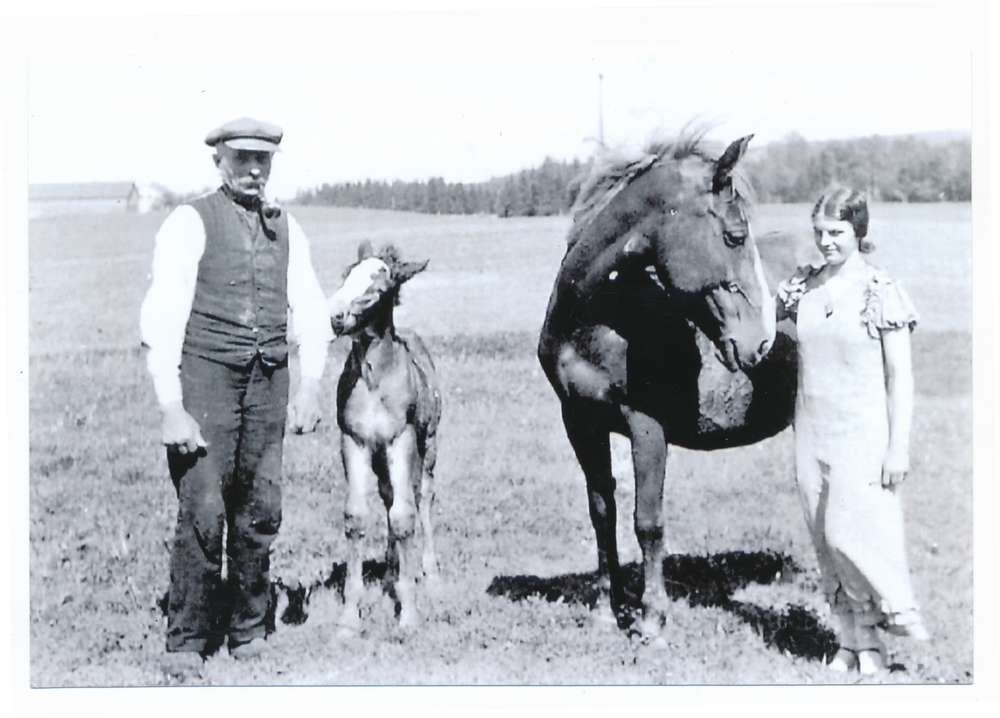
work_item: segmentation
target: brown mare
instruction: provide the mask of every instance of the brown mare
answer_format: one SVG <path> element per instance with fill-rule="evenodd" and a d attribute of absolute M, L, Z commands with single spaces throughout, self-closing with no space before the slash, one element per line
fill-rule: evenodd
<path fill-rule="evenodd" d="M 421 569 L 428 579 L 437 579 L 437 568 L 431 518 L 437 429 L 442 408 L 432 359 L 418 335 L 394 328 L 393 313 L 401 285 L 426 268 L 428 262 L 400 262 L 392 246 L 375 255 L 369 242 L 360 246 L 358 263 L 349 268 L 343 286 L 327 302 L 335 335 L 351 335 L 353 344 L 338 385 L 337 399 L 338 421 L 342 433 L 341 452 L 349 488 L 345 509 L 345 531 L 350 547 L 344 593 L 345 604 L 339 623 L 347 633 L 359 629 L 359 602 L 363 593 L 361 542 L 368 520 L 367 497 L 375 479 L 388 516 L 388 537 L 386 585 L 394 591 L 401 627 L 413 626 L 420 620 L 416 606 L 415 586 Z M 423 530 L 422 565 L 417 564 L 415 538 L 418 512 Z"/>
<path fill-rule="evenodd" d="M 621 627 L 630 624 L 616 542 L 615 480 L 610 467 L 609 431 L 631 438 L 635 481 L 635 531 L 642 553 L 641 632 L 657 635 L 670 605 L 663 578 L 664 545 L 663 492 L 668 444 L 703 450 L 744 445 L 778 433 L 790 423 L 794 403 L 795 369 L 787 335 L 776 334 L 775 302 L 764 277 L 760 257 L 748 223 L 745 185 L 735 169 L 751 137 L 737 140 L 715 161 L 700 147 L 700 135 L 653 147 L 641 159 L 601 168 L 582 187 L 566 252 L 555 283 L 537 350 L 546 375 L 561 400 L 564 426 L 587 480 L 590 514 L 597 536 L 599 573 Z M 781 349 L 762 361 L 776 343 L 776 336 Z"/>

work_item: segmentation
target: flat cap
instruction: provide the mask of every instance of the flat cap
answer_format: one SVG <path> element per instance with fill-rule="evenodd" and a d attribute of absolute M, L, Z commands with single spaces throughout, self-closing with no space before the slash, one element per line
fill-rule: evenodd
<path fill-rule="evenodd" d="M 210 131 L 204 140 L 206 144 L 213 147 L 221 142 L 236 150 L 246 150 L 275 152 L 280 151 L 279 144 L 283 135 L 282 128 L 273 124 L 245 117 L 230 121 Z"/>

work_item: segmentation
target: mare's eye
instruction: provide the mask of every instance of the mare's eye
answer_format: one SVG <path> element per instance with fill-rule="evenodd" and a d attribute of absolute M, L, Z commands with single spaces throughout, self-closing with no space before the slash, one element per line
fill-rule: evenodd
<path fill-rule="evenodd" d="M 743 230 L 732 231 L 725 230 L 723 232 L 723 238 L 726 245 L 732 248 L 742 246 L 745 242 L 747 235 Z"/>

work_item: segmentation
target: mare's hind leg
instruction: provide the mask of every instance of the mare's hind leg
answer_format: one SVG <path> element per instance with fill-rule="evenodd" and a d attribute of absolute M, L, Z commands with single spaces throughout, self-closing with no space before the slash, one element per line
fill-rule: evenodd
<path fill-rule="evenodd" d="M 616 523 L 615 481 L 611 469 L 610 442 L 609 431 L 592 411 L 567 401 L 563 406 L 563 419 L 569 440 L 574 449 L 586 479 L 591 520 L 595 530 L 598 550 L 598 572 L 600 579 L 608 581 L 611 607 L 614 614 L 620 616 L 625 603 L 624 588 L 617 550 Z"/>
<path fill-rule="evenodd" d="M 644 589 L 642 599 L 643 615 L 641 629 L 645 635 L 657 635 L 671 603 L 665 589 L 663 574 L 663 563 L 665 551 L 663 513 L 662 509 L 667 445 L 662 425 L 647 415 L 639 412 L 627 411 L 626 416 L 631 435 L 636 490 L 635 495 L 635 531 L 643 556 Z"/>
<path fill-rule="evenodd" d="M 362 567 L 362 544 L 369 516 L 367 497 L 370 484 L 372 456 L 371 450 L 358 443 L 350 436 L 343 434 L 341 440 L 341 449 L 345 472 L 348 482 L 348 493 L 345 506 L 344 517 L 345 534 L 348 540 L 348 550 L 347 567 L 344 590 L 344 607 L 338 622 L 346 634 L 360 629 L 359 605 L 364 591 Z"/>
<path fill-rule="evenodd" d="M 416 501 L 414 486 L 422 470 L 422 463 L 417 449 L 415 432 L 411 425 L 385 450 L 384 465 L 376 464 L 380 480 L 380 492 L 388 510 L 389 554 L 398 567 L 392 580 L 396 600 L 399 606 L 399 623 L 401 627 L 411 627 L 419 622 L 415 591 L 417 565 L 415 553 Z"/>

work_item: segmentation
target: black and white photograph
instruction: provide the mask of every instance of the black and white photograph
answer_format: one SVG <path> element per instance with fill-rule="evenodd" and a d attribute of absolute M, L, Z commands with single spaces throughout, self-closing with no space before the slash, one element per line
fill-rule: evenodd
<path fill-rule="evenodd" d="M 23 158 L 23 172 L 5 175 L 9 422 L 24 398 L 23 426 L 10 431 L 11 542 L 25 583 L 12 595 L 13 675 L 35 697 L 68 688 L 229 687 L 703 686 L 984 688 L 996 679 L 996 548 L 976 535 L 996 521 L 991 434 L 976 434 L 993 413 L 989 367 L 979 364 L 993 293 L 981 282 L 990 201 L 981 36 L 975 26 L 987 3 L 831 3 L 826 4 L 495 7 L 249 12 L 60 17 L 24 21 L 34 37 L 4 51 L 4 155 Z"/>

